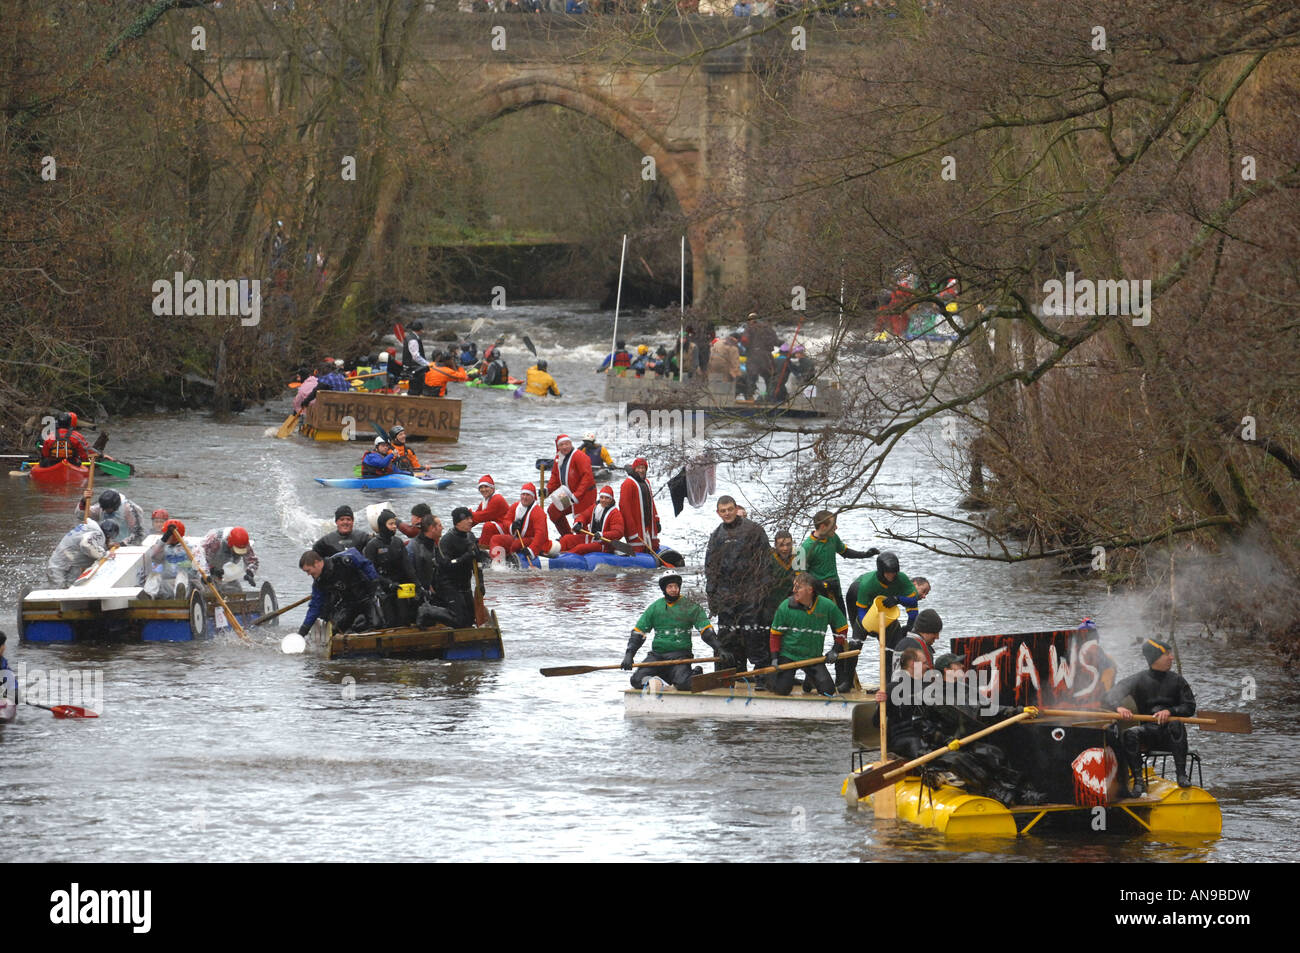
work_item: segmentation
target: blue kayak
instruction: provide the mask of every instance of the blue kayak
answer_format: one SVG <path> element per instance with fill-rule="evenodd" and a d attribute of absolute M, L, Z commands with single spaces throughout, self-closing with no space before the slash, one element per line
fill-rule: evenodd
<path fill-rule="evenodd" d="M 372 477 L 358 477 L 331 479 L 316 478 L 316 482 L 326 487 L 346 489 L 390 489 L 399 488 L 444 489 L 452 485 L 453 480 L 449 478 L 427 478 L 401 473 Z"/>
<path fill-rule="evenodd" d="M 646 553 L 631 555 L 596 553 L 581 555 L 574 553 L 564 553 L 556 557 L 534 557 L 528 564 L 529 568 L 544 568 L 550 570 L 566 570 L 591 571 L 602 565 L 622 570 L 653 570 L 661 567 L 653 555 Z M 674 550 L 662 547 L 659 551 L 660 557 L 671 563 L 683 563 L 684 561 Z"/>

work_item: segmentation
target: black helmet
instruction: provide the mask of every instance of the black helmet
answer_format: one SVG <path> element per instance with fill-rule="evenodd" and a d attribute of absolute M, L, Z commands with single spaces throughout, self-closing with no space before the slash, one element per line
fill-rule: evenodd
<path fill-rule="evenodd" d="M 626 347 L 626 340 L 618 340 L 616 344 L 616 349 L 622 349 Z"/>
<path fill-rule="evenodd" d="M 422 331 L 424 326 L 422 321 L 417 320 L 410 325 L 410 329 L 416 331 Z"/>
<path fill-rule="evenodd" d="M 99 505 L 104 512 L 109 512 L 117 510 L 121 504 L 121 495 L 115 490 L 109 489 L 102 492 L 98 499 Z"/>
<path fill-rule="evenodd" d="M 680 587 L 682 583 L 682 577 L 677 574 L 669 574 L 659 579 L 658 584 L 666 598 L 668 585 L 675 583 Z"/>
<path fill-rule="evenodd" d="M 119 525 L 114 519 L 102 519 L 99 524 L 104 536 L 107 541 L 115 538 L 119 535 L 120 529 Z"/>
<path fill-rule="evenodd" d="M 876 561 L 878 575 L 889 573 L 896 573 L 900 571 L 899 561 L 897 555 L 892 552 L 886 551 L 879 554 Z"/>
<path fill-rule="evenodd" d="M 389 432 L 390 437 L 394 438 L 397 436 L 406 432 L 404 426 L 398 424 L 392 428 Z"/>
<path fill-rule="evenodd" d="M 546 360 L 542 359 L 539 359 L 536 365 L 538 369 L 542 371 L 546 371 L 548 366 Z"/>
<path fill-rule="evenodd" d="M 71 428 L 72 424 L 70 413 L 64 412 L 57 415 L 56 422 L 57 427 L 64 429 Z"/>

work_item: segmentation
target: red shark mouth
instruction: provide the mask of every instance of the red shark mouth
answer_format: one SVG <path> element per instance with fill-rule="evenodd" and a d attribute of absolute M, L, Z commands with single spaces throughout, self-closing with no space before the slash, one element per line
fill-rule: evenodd
<path fill-rule="evenodd" d="M 1074 778 L 1074 790 L 1076 803 L 1082 806 L 1093 806 L 1107 803 L 1108 793 L 1117 773 L 1117 762 L 1113 752 L 1108 748 L 1093 747 L 1085 750 L 1076 757 L 1071 765 Z"/>

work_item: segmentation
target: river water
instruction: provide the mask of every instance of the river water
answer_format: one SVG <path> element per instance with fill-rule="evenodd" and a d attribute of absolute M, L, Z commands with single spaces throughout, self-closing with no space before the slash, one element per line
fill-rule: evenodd
<path fill-rule="evenodd" d="M 1208 788 L 1222 803 L 1225 833 L 1217 840 L 1172 843 L 1099 834 L 957 844 L 902 822 L 883 822 L 846 806 L 839 793 L 852 751 L 848 724 L 625 719 L 618 671 L 546 680 L 540 666 L 617 663 L 635 618 L 659 593 L 653 574 L 488 574 L 488 602 L 499 614 L 508 653 L 503 662 L 327 662 L 318 657 L 281 655 L 278 638 L 298 625 L 304 609 L 288 612 L 282 630 L 261 629 L 250 647 L 228 635 L 198 644 L 19 646 L 11 626 L 19 586 L 42 586 L 44 563 L 71 520 L 75 495 L 38 490 L 25 479 L 0 482 L 0 549 L 10 661 L 34 669 L 100 669 L 105 709 L 97 721 L 59 721 L 33 708 L 0 730 L 0 826 L 11 860 L 152 861 L 247 860 L 828 860 L 1273 860 L 1295 852 L 1300 775 L 1287 751 L 1296 727 L 1294 686 L 1262 650 L 1226 646 L 1190 622 L 1179 629 L 1184 671 L 1204 708 L 1240 710 L 1244 677 L 1255 680 L 1254 735 L 1194 734 Z M 109 452 L 154 474 L 181 473 L 184 479 L 137 477 L 116 486 L 147 510 L 164 505 L 195 534 L 234 522 L 250 528 L 262 568 L 286 604 L 309 591 L 296 557 L 340 502 L 358 507 L 383 497 L 319 487 L 313 477 L 349 475 L 362 447 L 267 437 L 289 411 L 287 398 L 221 421 L 202 414 L 138 416 L 109 422 Z M 604 408 L 596 365 L 608 348 L 611 317 L 576 303 L 515 306 L 476 335 L 483 347 L 497 331 L 512 333 L 506 352 L 516 374 L 528 365 L 517 335 L 528 332 L 559 382 L 564 398 L 541 403 L 463 389 L 462 439 L 455 446 L 417 446 L 422 463 L 467 463 L 448 491 L 393 496 L 398 513 L 425 499 L 445 518 L 454 505 L 475 505 L 477 477 L 490 472 L 510 500 L 561 431 L 580 436 Z M 893 546 L 910 575 L 927 575 L 936 586 L 928 602 L 946 620 L 943 637 L 1070 627 L 1092 615 L 1124 674 L 1139 667 L 1140 596 L 1109 597 L 1102 585 L 1024 568 L 938 557 L 906 544 Z M 925 484 L 921 439 L 902 446 L 878 485 L 883 495 L 954 512 L 958 492 L 938 480 Z M 716 519 L 711 503 L 675 517 L 663 491 L 664 538 L 697 565 Z M 723 466 L 717 484 L 761 515 L 771 475 Z M 424 309 L 425 323 L 466 332 L 481 310 L 449 306 Z M 841 517 L 839 533 L 862 549 L 876 542 L 869 518 Z M 656 316 L 624 317 L 628 341 L 667 342 L 672 331 L 648 332 Z M 843 562 L 843 585 L 872 564 Z M 651 485 L 667 481 L 651 455 Z M 621 464 L 631 448 L 611 447 Z M 703 588 L 688 574 L 687 595 Z"/>

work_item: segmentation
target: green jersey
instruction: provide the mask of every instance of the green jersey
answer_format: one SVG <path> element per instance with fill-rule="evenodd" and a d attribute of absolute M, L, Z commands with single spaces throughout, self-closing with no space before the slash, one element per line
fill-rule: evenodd
<path fill-rule="evenodd" d="M 828 625 L 835 635 L 844 635 L 848 629 L 847 619 L 834 602 L 823 596 L 818 596 L 812 608 L 792 607 L 790 599 L 785 600 L 776 611 L 770 629 L 772 635 L 781 637 L 780 655 L 795 662 L 824 655 L 825 635 Z"/>
<path fill-rule="evenodd" d="M 661 598 L 649 606 L 635 624 L 635 630 L 643 634 L 653 631 L 655 635 L 650 650 L 656 653 L 691 650 L 692 628 L 698 628 L 701 633 L 710 628 L 711 624 L 703 608 L 690 600 L 680 599 L 670 604 L 666 598 Z"/>
<path fill-rule="evenodd" d="M 806 571 L 820 581 L 838 578 L 836 557 L 846 551 L 848 546 L 834 533 L 824 541 L 811 536 L 802 542 L 801 548 L 806 560 Z"/>
<path fill-rule="evenodd" d="M 862 575 L 856 582 L 857 588 L 855 611 L 860 620 L 878 596 L 894 596 L 908 613 L 909 622 L 916 617 L 918 602 L 918 592 L 908 576 L 900 571 L 892 584 L 886 584 L 878 579 L 878 575 L 875 571 Z"/>

